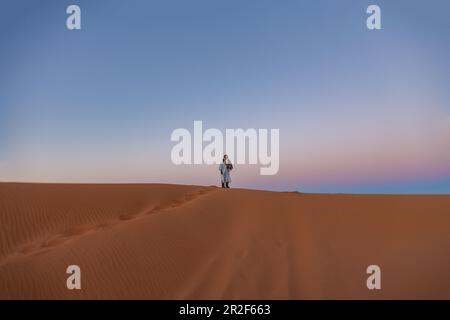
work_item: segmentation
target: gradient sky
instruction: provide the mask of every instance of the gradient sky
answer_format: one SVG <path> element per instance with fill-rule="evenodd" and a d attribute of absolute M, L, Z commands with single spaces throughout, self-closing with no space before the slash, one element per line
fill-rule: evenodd
<path fill-rule="evenodd" d="M 202 120 L 205 128 L 280 128 L 280 172 L 274 176 L 259 176 L 259 165 L 237 166 L 233 174 L 233 186 L 274 190 L 297 190 L 307 192 L 402 193 L 450 193 L 450 2 L 446 0 L 414 1 L 315 0 L 301 1 L 236 0 L 62 1 L 2 0 L 0 10 L 0 181 L 79 182 L 159 182 L 212 185 L 219 182 L 216 166 L 174 166 L 170 159 L 172 131 L 177 128 L 193 129 L 193 120 Z M 66 30 L 66 6 L 77 3 L 82 9 L 82 31 Z M 366 28 L 366 9 L 369 4 L 378 4 L 382 11 L 382 30 L 371 31 Z"/>

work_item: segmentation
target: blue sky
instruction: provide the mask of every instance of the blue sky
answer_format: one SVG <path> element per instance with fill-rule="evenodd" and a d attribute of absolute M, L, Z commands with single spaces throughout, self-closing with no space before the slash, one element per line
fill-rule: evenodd
<path fill-rule="evenodd" d="M 235 173 L 234 186 L 279 190 L 289 189 L 320 192 L 414 193 L 450 193 L 450 152 L 447 147 L 450 136 L 450 61 L 450 3 L 446 1 L 364 1 L 358 0 L 328 1 L 190 1 L 20 1 L 2 1 L 0 17 L 0 179 L 4 181 L 107 182 L 159 182 L 205 184 L 217 184 L 217 169 L 207 165 L 196 168 L 174 166 L 170 160 L 170 133 L 177 128 L 191 128 L 193 120 L 202 120 L 208 128 L 280 128 L 281 166 L 279 175 L 269 177 L 257 176 L 255 167 L 243 167 Z M 70 4 L 80 5 L 82 12 L 82 30 L 70 31 L 65 28 L 66 8 Z M 366 9 L 369 4 L 378 4 L 382 11 L 382 30 L 370 31 L 365 27 Z"/>

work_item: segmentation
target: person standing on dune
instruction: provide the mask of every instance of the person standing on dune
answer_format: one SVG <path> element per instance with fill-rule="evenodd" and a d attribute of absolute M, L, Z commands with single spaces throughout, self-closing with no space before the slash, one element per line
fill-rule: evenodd
<path fill-rule="evenodd" d="M 219 166 L 219 170 L 221 174 L 221 178 L 222 188 L 230 188 L 228 183 L 231 183 L 231 177 L 230 173 L 233 168 L 233 166 L 227 155 L 225 154 L 223 158 L 222 162 Z"/>

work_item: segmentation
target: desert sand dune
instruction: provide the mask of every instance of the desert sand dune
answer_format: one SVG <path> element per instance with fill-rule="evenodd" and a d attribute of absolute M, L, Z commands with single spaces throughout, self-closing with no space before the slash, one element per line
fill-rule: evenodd
<path fill-rule="evenodd" d="M 383 299 L 450 298 L 450 196 L 388 195 L 327 195 L 233 189 L 227 190 L 211 187 L 152 184 L 35 184 L 1 183 L 0 191 L 0 299 L 188 299 Z M 366 286 L 366 268 L 373 263 L 382 268 L 382 290 L 368 290 Z M 82 290 L 68 290 L 66 286 L 66 267 L 73 264 L 79 265 L 82 271 Z"/>

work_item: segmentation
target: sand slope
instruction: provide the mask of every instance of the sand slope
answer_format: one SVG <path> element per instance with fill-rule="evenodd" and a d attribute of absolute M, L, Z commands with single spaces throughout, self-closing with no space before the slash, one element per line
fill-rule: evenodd
<path fill-rule="evenodd" d="M 321 195 L 294 193 L 281 193 L 247 190 L 224 190 L 212 187 L 183 186 L 157 184 L 107 185 L 21 184 L 1 183 L 0 188 L 0 299 L 173 299 L 222 299 L 272 299 L 351 298 L 364 299 L 395 298 L 450 298 L 450 196 Z M 366 287 L 366 267 L 377 263 L 382 269 L 382 291 L 369 291 Z M 82 272 L 82 290 L 67 290 L 65 269 L 72 264 L 80 265 Z"/>

